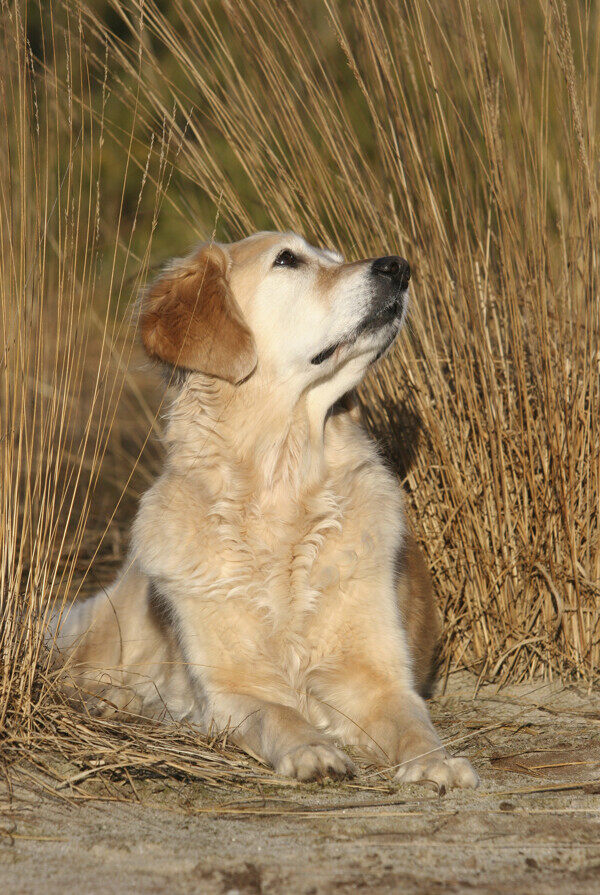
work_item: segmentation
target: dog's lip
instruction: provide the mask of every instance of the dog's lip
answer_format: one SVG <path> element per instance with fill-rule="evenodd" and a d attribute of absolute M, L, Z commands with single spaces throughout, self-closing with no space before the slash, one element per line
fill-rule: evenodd
<path fill-rule="evenodd" d="M 398 320 L 402 316 L 403 310 L 403 291 L 398 291 L 390 302 L 383 308 L 363 320 L 359 332 L 373 326 L 382 327 Z"/>
<path fill-rule="evenodd" d="M 321 351 L 312 357 L 310 361 L 312 365 L 319 365 L 327 360 L 336 353 L 336 352 L 343 343 L 339 341 L 331 344 Z"/>
<path fill-rule="evenodd" d="M 391 304 L 389 310 L 396 316 L 400 316 L 402 309 L 402 304 L 400 300 L 400 296 L 398 295 Z"/>
<path fill-rule="evenodd" d="M 329 359 L 336 356 L 343 347 L 351 345 L 367 330 L 381 330 L 385 327 L 393 326 L 393 331 L 386 339 L 385 344 L 376 357 L 380 357 L 394 341 L 401 327 L 395 325 L 401 320 L 403 312 L 403 296 L 407 290 L 398 290 L 388 305 L 363 320 L 352 335 L 327 346 L 311 358 L 310 363 L 317 366 Z"/>

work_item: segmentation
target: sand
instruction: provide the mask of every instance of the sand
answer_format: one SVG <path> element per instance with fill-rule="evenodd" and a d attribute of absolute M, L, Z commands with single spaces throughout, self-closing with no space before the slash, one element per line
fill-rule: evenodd
<path fill-rule="evenodd" d="M 269 786 L 249 792 L 210 790 L 197 784 L 150 780 L 136 783 L 139 802 L 123 791 L 123 801 L 105 801 L 91 783 L 88 801 L 73 801 L 67 788 L 53 794 L 40 786 L 16 782 L 0 791 L 0 892 L 5 893 L 186 893 L 282 893 L 435 893 L 440 892 L 547 893 L 600 893 L 600 697 L 575 686 L 564 687 L 537 682 L 501 689 L 488 685 L 475 692 L 475 680 L 464 674 L 450 677 L 446 692 L 432 700 L 432 715 L 446 740 L 458 740 L 452 749 L 471 758 L 483 781 L 476 792 L 454 791 L 441 796 L 428 786 L 392 786 L 385 792 L 332 783 L 321 785 Z M 378 782 L 365 767 L 360 783 Z"/>

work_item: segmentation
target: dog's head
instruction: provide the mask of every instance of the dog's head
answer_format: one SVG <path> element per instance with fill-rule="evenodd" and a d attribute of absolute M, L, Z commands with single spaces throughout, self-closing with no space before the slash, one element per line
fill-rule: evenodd
<path fill-rule="evenodd" d="M 358 383 L 367 367 L 390 347 L 400 329 L 405 312 L 410 272 L 407 261 L 395 255 L 347 263 L 337 252 L 312 247 L 297 234 L 260 233 L 235 243 L 206 245 L 184 259 L 174 261 L 148 291 L 142 303 L 141 334 L 146 351 L 152 357 L 173 366 L 214 376 L 238 385 L 254 373 L 279 381 L 294 382 L 302 391 L 325 379 L 334 386 L 339 379 L 339 394 Z"/>

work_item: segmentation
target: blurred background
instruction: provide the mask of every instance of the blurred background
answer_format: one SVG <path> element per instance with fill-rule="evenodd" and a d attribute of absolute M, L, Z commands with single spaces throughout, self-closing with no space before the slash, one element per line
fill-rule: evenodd
<path fill-rule="evenodd" d="M 0 79 L 0 467 L 0 727 L 36 732 L 40 711 L 53 692 L 41 636 L 51 603 L 80 598 L 111 578 L 127 551 L 127 530 L 138 499 L 160 467 L 164 387 L 137 347 L 132 302 L 163 262 L 205 239 L 232 240 L 258 229 L 296 230 L 317 244 L 339 248 L 349 259 L 398 251 L 413 269 L 411 319 L 393 352 L 360 390 L 368 424 L 404 484 L 411 521 L 428 559 L 445 625 L 443 675 L 465 667 L 500 683 L 538 676 L 596 681 L 600 652 L 600 257 L 599 175 L 600 8 L 595 2 L 429 0 L 247 0 L 146 0 L 2 0 Z"/>

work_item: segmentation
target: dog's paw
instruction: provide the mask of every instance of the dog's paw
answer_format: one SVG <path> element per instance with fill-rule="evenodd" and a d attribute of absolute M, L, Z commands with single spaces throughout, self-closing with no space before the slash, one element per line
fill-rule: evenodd
<path fill-rule="evenodd" d="M 479 784 L 479 777 L 468 760 L 463 758 L 452 758 L 446 755 L 425 755 L 402 764 L 395 776 L 396 780 L 405 783 L 428 781 L 435 783 L 439 789 L 444 791 L 453 788 L 476 788 Z"/>
<path fill-rule="evenodd" d="M 355 766 L 345 753 L 331 744 L 317 744 L 300 745 L 287 753 L 277 762 L 275 768 L 276 772 L 284 776 L 292 777 L 304 782 L 328 778 L 339 779 L 349 776 L 354 776 L 356 772 Z"/>

